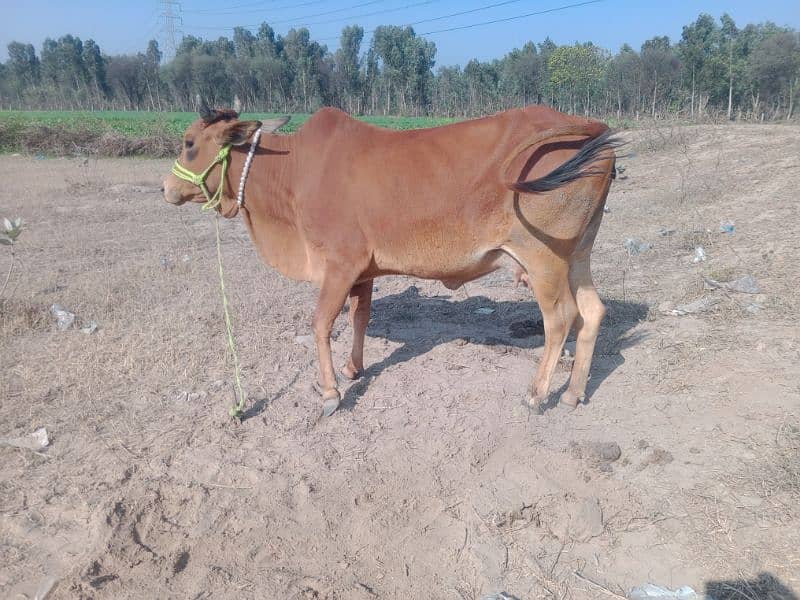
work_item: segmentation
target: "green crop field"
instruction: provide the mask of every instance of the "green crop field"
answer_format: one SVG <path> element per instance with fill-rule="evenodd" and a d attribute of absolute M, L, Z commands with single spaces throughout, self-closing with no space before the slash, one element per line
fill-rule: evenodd
<path fill-rule="evenodd" d="M 102 111 L 0 111 L 0 152 L 30 152 L 46 154 L 68 154 L 75 145 L 91 145 L 86 141 L 99 138 L 105 134 L 114 134 L 132 140 L 155 138 L 178 141 L 190 123 L 198 117 L 195 112 Z M 453 118 L 372 116 L 359 119 L 378 126 L 402 130 L 432 127 L 454 122 Z M 296 131 L 309 118 L 310 114 L 293 114 L 291 120 L 281 131 L 286 132 Z M 243 113 L 242 118 L 263 120 L 279 116 L 283 113 Z M 44 131 L 44 137 L 58 138 L 64 142 L 60 144 L 37 144 L 35 140 L 42 137 Z M 133 153 L 147 155 L 147 149 Z M 74 138 L 84 143 L 71 144 Z"/>
<path fill-rule="evenodd" d="M 80 130 L 100 133 L 111 130 L 126 136 L 137 137 L 159 134 L 180 136 L 192 121 L 197 118 L 197 113 L 187 112 L 79 111 L 0 111 L 0 125 L 6 133 L 3 150 L 11 150 L 8 142 L 15 132 L 21 132 L 29 127 L 40 125 L 70 130 Z M 361 117 L 362 120 L 379 126 L 396 129 L 411 129 L 431 127 L 452 122 L 455 119 L 430 117 L 402 117 Z M 291 120 L 282 131 L 290 132 L 296 130 L 309 118 L 309 114 L 293 114 Z M 270 119 L 281 115 L 280 113 L 244 113 L 241 118 Z"/>

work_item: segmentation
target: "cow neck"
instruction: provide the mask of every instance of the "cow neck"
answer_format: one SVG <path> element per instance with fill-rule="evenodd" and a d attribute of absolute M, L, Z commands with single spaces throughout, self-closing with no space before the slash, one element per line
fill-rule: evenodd
<path fill-rule="evenodd" d="M 301 132 L 287 135 L 265 134 L 262 138 L 262 151 L 254 159 L 259 165 L 253 165 L 253 171 L 249 177 L 250 195 L 246 197 L 242 213 L 252 238 L 255 240 L 260 237 L 257 224 L 266 222 L 283 223 L 290 221 L 294 218 L 293 198 L 297 181 L 294 176 L 298 136 Z M 240 172 L 238 160 L 230 179 Z"/>

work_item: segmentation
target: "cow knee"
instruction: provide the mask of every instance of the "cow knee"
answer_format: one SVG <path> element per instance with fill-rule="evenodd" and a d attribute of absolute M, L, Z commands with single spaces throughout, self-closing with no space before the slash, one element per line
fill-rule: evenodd
<path fill-rule="evenodd" d="M 329 339 L 332 329 L 333 323 L 323 316 L 319 314 L 315 314 L 312 320 L 312 328 L 317 339 Z"/>
<path fill-rule="evenodd" d="M 595 298 L 594 301 L 586 303 L 587 304 L 581 307 L 581 314 L 584 324 L 593 334 L 598 332 L 602 321 L 605 316 L 607 311 L 604 305 L 599 298 Z"/>

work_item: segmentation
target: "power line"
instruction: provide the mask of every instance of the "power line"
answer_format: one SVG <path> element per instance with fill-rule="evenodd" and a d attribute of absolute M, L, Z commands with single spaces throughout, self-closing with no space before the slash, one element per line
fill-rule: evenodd
<path fill-rule="evenodd" d="M 467 29 L 500 22 L 511 21 L 528 17 L 562 11 L 572 8 L 603 2 L 605 0 L 587 0 L 587 1 L 566 5 L 520 15 L 449 28 L 420 33 L 417 35 L 429 35 L 462 29 Z M 507 0 L 496 4 L 442 16 L 409 23 L 401 26 L 405 27 L 471 13 L 506 4 L 509 4 L 519 0 Z M 319 42 L 338 40 L 339 36 L 318 39 Z M 374 33 L 377 29 L 365 31 L 365 36 Z"/>
<path fill-rule="evenodd" d="M 230 10 L 234 7 L 227 7 L 223 10 L 208 9 L 198 10 L 185 10 L 186 13 L 209 15 L 236 15 L 248 13 L 262 13 L 266 10 L 273 11 L 283 10 L 289 8 L 295 8 L 324 3 L 330 0 L 310 0 L 302 3 L 294 3 L 286 4 L 281 6 L 248 10 L 244 11 L 236 10 Z M 270 2 L 275 2 L 275 0 L 270 0 Z M 258 4 L 264 4 L 263 2 Z"/>
<path fill-rule="evenodd" d="M 324 21 L 306 23 L 305 25 L 318 25 L 346 21 L 353 19 L 372 16 L 405 10 L 435 3 L 441 0 L 424 0 L 422 1 L 400 7 L 356 15 Z M 515 1 L 522 1 L 520 0 L 512 0 Z"/>
<path fill-rule="evenodd" d="M 302 26 L 319 25 L 347 21 L 360 18 L 384 14 L 395 12 L 432 4 L 442 0 L 424 0 L 419 2 L 414 3 L 399 7 L 364 13 L 320 21 L 309 21 L 298 25 Z M 194 29 L 207 30 L 218 30 L 222 29 L 227 30 L 231 28 L 225 27 L 197 27 Z M 284 21 L 279 21 L 271 22 L 270 25 L 303 19 L 301 18 Z M 523 0 L 507 0 L 510 2 L 517 2 Z M 249 25 L 245 27 L 256 27 L 256 25 Z"/>
<path fill-rule="evenodd" d="M 274 0 L 262 0 L 260 1 L 228 6 L 225 7 L 226 10 L 235 10 L 241 8 L 248 8 L 254 6 L 262 6 L 276 1 Z M 188 9 L 183 12 L 192 13 L 207 13 L 214 14 L 218 12 L 213 9 Z M 319 1 L 324 1 L 322 0 L 316 0 Z"/>
<path fill-rule="evenodd" d="M 369 0 L 365 2 L 343 8 L 335 9 L 319 13 L 293 18 L 274 21 L 271 24 L 280 24 L 293 22 L 311 18 L 319 17 L 346 11 L 349 10 L 379 3 L 385 0 Z M 253 28 L 255 25 L 251 25 Z"/>
<path fill-rule="evenodd" d="M 423 32 L 418 35 L 429 35 L 478 27 L 493 24 L 512 21 L 530 17 L 543 15 L 603 2 L 605 0 L 588 0 L 509 17 L 495 19 L 464 25 Z M 499 2 L 471 9 L 407 23 L 401 26 L 406 27 L 474 13 L 522 1 L 523 0 L 506 0 Z M 318 25 L 390 13 L 433 3 L 440 0 L 425 0 L 421 2 L 413 3 L 405 6 L 318 22 L 305 23 L 300 25 Z M 377 3 L 382 0 L 371 0 L 364 3 L 340 9 L 295 18 L 272 22 L 271 25 L 297 21 L 331 14 L 358 7 Z M 193 29 L 210 30 L 228 30 L 234 27 L 196 27 Z M 339 35 L 326 38 L 319 38 L 319 42 L 338 40 Z M 376 29 L 365 31 L 365 35 L 374 33 Z M 260 25 L 247 25 L 246 28 L 254 28 Z"/>
<path fill-rule="evenodd" d="M 505 1 L 480 7 L 473 9 L 458 12 L 413 22 L 406 25 L 411 26 L 457 16 L 460 16 L 490 9 L 523 1 L 521 0 L 505 0 Z"/>
<path fill-rule="evenodd" d="M 551 13 L 602 2 L 605 0 L 587 0 L 587 1 L 529 13 L 512 17 L 503 18 L 466 25 L 425 32 L 418 35 L 428 35 L 472 28 L 492 24 L 511 21 L 524 18 Z"/>

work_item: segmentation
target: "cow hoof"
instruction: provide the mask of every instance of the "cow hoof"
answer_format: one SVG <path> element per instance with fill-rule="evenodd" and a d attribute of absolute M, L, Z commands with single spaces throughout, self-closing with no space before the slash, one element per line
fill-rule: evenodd
<path fill-rule="evenodd" d="M 537 415 L 542 415 L 544 412 L 544 406 L 545 402 L 534 398 L 528 398 L 523 401 L 523 405 L 529 409 L 532 414 Z"/>
<path fill-rule="evenodd" d="M 583 396 L 578 396 L 574 393 L 568 390 L 561 395 L 560 399 L 560 403 L 562 407 L 567 408 L 571 410 L 577 408 L 578 404 L 583 400 Z"/>
<path fill-rule="evenodd" d="M 339 407 L 341 396 L 337 390 L 326 391 L 323 395 L 323 416 L 328 417 L 332 415 Z"/>
<path fill-rule="evenodd" d="M 362 376 L 363 371 L 355 369 L 349 365 L 345 365 L 341 370 L 341 374 L 347 379 L 351 381 L 356 380 Z"/>

